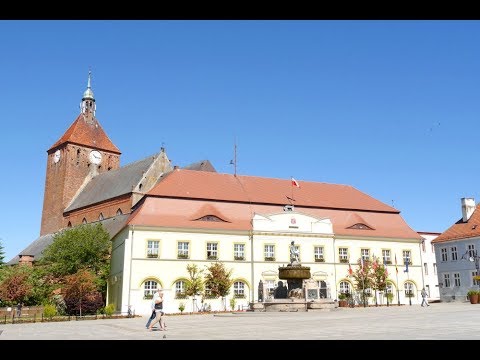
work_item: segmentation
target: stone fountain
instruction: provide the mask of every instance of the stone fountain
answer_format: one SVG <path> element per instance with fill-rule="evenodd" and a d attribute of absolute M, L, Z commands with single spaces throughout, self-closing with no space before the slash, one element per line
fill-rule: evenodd
<path fill-rule="evenodd" d="M 337 306 L 334 301 L 326 299 L 319 299 L 319 291 L 318 286 L 313 279 L 311 279 L 310 267 L 302 266 L 299 260 L 299 254 L 293 240 L 290 246 L 290 263 L 286 266 L 279 267 L 279 279 L 287 281 L 287 286 L 284 285 L 283 281 L 279 281 L 273 295 L 273 299 L 266 299 L 263 303 L 263 310 L 277 312 L 292 312 L 307 311 L 316 309 L 333 308 Z M 308 293 L 312 296 L 307 296 Z"/>

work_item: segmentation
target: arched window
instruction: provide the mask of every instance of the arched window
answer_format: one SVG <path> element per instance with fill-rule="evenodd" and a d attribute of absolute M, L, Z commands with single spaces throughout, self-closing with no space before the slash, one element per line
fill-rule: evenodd
<path fill-rule="evenodd" d="M 345 281 L 341 281 L 339 285 L 339 292 L 342 293 L 347 293 L 351 294 L 352 293 L 351 288 L 351 286 L 349 282 Z"/>
<path fill-rule="evenodd" d="M 82 223 L 83 224 L 87 224 L 87 222 L 86 218 L 83 218 Z"/>
<path fill-rule="evenodd" d="M 234 294 L 234 298 L 245 298 L 245 283 L 241 281 L 235 281 L 233 285 Z"/>
<path fill-rule="evenodd" d="M 186 298 L 185 290 L 186 288 L 186 284 L 184 280 L 180 280 L 175 283 L 175 298 L 177 299 L 181 299 Z"/>
<path fill-rule="evenodd" d="M 415 288 L 414 284 L 410 282 L 405 282 L 404 286 L 405 296 L 408 297 L 413 297 L 415 296 L 414 292 Z"/>
<path fill-rule="evenodd" d="M 71 222 L 69 221 L 67 225 L 68 228 L 71 228 L 72 226 Z"/>
<path fill-rule="evenodd" d="M 144 284 L 144 297 L 145 299 L 152 298 L 157 288 L 158 284 L 156 281 L 152 280 L 146 280 Z"/>
<path fill-rule="evenodd" d="M 121 209 L 119 208 L 116 213 L 117 216 L 120 215 L 124 214 L 123 213 Z"/>
<path fill-rule="evenodd" d="M 103 213 L 100 213 L 99 218 L 97 218 L 101 221 L 104 220 L 104 216 Z"/>

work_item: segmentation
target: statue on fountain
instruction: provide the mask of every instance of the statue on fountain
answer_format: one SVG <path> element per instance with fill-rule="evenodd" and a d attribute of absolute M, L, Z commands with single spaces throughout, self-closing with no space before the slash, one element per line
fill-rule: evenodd
<path fill-rule="evenodd" d="M 290 265 L 292 266 L 296 266 L 300 265 L 299 256 L 299 251 L 295 245 L 293 240 L 292 242 L 291 240 L 290 251 Z"/>

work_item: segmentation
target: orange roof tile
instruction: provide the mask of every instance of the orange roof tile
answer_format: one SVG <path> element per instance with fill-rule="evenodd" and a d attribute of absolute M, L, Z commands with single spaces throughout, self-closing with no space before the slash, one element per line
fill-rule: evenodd
<path fill-rule="evenodd" d="M 462 239 L 466 238 L 470 238 L 480 236 L 480 204 L 478 204 L 475 209 L 475 210 L 468 220 L 467 222 L 463 222 L 463 217 L 459 220 L 449 228 L 437 237 L 430 242 L 433 243 L 439 243 Z"/>
<path fill-rule="evenodd" d="M 167 196 L 185 198 L 206 199 L 227 201 L 250 202 L 270 204 L 280 204 L 284 205 L 290 202 L 289 198 L 293 198 L 292 203 L 296 206 L 331 208 L 399 213 L 397 209 L 383 203 L 351 186 L 316 182 L 299 181 L 302 187 L 298 188 L 292 186 L 291 180 L 250 176 L 246 176 L 208 172 L 203 172 L 181 169 L 175 169 L 147 194 L 153 196 Z"/>
<path fill-rule="evenodd" d="M 179 169 L 171 172 L 147 194 L 143 203 L 133 213 L 129 220 L 129 225 L 181 228 L 229 230 L 247 231 L 252 229 L 251 220 L 255 214 L 271 214 L 283 211 L 283 206 L 289 202 L 285 195 L 291 196 L 291 180 L 277 179 L 214 173 L 203 173 Z M 410 239 L 420 240 L 418 233 L 409 227 L 401 216 L 399 211 L 349 186 L 309 182 L 300 182 L 302 187 L 293 189 L 296 211 L 319 218 L 328 218 L 332 221 L 334 233 L 338 235 L 351 236 Z M 206 215 L 215 215 L 229 222 L 195 220 Z M 365 224 L 373 228 L 368 230 L 349 228 L 357 221 Z"/>
<path fill-rule="evenodd" d="M 85 117 L 81 113 L 59 140 L 53 145 L 51 147 L 48 151 L 49 152 L 54 149 L 65 143 L 71 143 L 79 145 L 87 146 L 91 148 L 108 151 L 113 153 L 120 154 L 119 149 L 114 145 L 98 122 L 96 118 Z"/>

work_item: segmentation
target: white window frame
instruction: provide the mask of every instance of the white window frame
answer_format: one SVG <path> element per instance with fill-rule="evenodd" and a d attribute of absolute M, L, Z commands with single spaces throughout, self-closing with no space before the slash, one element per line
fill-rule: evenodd
<path fill-rule="evenodd" d="M 234 243 L 234 259 L 237 260 L 245 260 L 245 244 L 241 243 Z"/>
<path fill-rule="evenodd" d="M 324 261 L 324 246 L 314 246 L 314 260 L 317 261 Z"/>
<path fill-rule="evenodd" d="M 158 240 L 147 240 L 147 257 L 150 258 L 158 258 L 159 256 L 159 251 L 160 241 Z"/>
<path fill-rule="evenodd" d="M 217 260 L 218 258 L 218 243 L 214 242 L 207 242 L 206 247 L 207 255 L 207 259 L 210 260 Z"/>
<path fill-rule="evenodd" d="M 186 258 L 188 259 L 189 257 L 189 242 L 185 241 L 178 241 L 177 246 L 177 257 Z"/>

